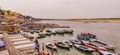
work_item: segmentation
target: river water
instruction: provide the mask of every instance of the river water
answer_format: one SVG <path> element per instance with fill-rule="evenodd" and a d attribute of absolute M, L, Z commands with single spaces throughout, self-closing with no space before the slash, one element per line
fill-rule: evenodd
<path fill-rule="evenodd" d="M 46 43 L 54 43 L 54 40 L 59 40 L 60 41 L 64 39 L 68 39 L 67 40 L 71 38 L 72 37 L 76 37 L 76 35 L 81 33 L 82 31 L 83 33 L 86 32 L 84 33 L 88 32 L 96 35 L 98 39 L 111 44 L 116 46 L 114 47 L 117 47 L 117 50 L 120 46 L 120 23 L 105 23 L 101 22 L 93 23 L 87 23 L 77 22 L 63 21 L 40 21 L 42 22 L 51 23 L 55 23 L 63 26 L 64 25 L 70 26 L 72 28 L 69 28 L 74 30 L 74 34 L 72 35 L 67 34 L 63 35 L 54 35 L 46 37 L 47 38 L 38 39 L 40 44 L 41 43 L 43 42 Z M 72 47 L 70 51 L 62 49 L 59 49 L 58 52 L 54 52 L 54 55 L 86 55 L 84 53 L 80 51 L 73 48 Z"/>

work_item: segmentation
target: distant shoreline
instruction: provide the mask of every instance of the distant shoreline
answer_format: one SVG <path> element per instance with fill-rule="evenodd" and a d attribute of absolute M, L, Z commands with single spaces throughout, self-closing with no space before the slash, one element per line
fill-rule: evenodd
<path fill-rule="evenodd" d="M 81 22 L 120 22 L 120 18 L 97 18 L 95 19 L 40 19 L 43 20 L 52 20 L 61 21 L 59 20 L 64 21 L 68 21 Z"/>
<path fill-rule="evenodd" d="M 120 22 L 120 18 L 99 18 L 97 19 L 67 19 L 67 21 L 71 21 L 80 22 Z"/>

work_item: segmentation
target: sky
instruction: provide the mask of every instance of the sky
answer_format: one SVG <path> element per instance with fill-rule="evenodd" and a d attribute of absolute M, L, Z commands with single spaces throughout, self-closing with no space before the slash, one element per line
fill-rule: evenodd
<path fill-rule="evenodd" d="M 45 18 L 60 19 L 69 19 L 73 18 L 71 19 L 76 18 L 120 18 L 120 0 L 0 0 L 0 6 L 2 9 L 15 11 L 18 12 L 19 12 L 25 15 L 29 15 L 37 18 Z"/>

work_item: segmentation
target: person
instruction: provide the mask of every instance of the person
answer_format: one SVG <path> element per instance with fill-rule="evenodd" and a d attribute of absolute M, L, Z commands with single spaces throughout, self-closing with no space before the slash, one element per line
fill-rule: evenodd
<path fill-rule="evenodd" d="M 42 43 L 42 49 L 44 52 L 44 43 Z"/>
<path fill-rule="evenodd" d="M 35 39 L 35 44 L 38 45 L 39 44 L 37 39 Z"/>
<path fill-rule="evenodd" d="M 34 47 L 36 51 L 39 51 L 39 45 L 35 44 L 35 47 Z"/>

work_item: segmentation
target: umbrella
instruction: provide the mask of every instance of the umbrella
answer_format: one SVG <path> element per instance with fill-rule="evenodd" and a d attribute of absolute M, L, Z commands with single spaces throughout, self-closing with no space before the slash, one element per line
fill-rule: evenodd
<path fill-rule="evenodd" d="M 0 41 L 0 47 L 3 47 L 4 45 L 4 41 Z"/>

